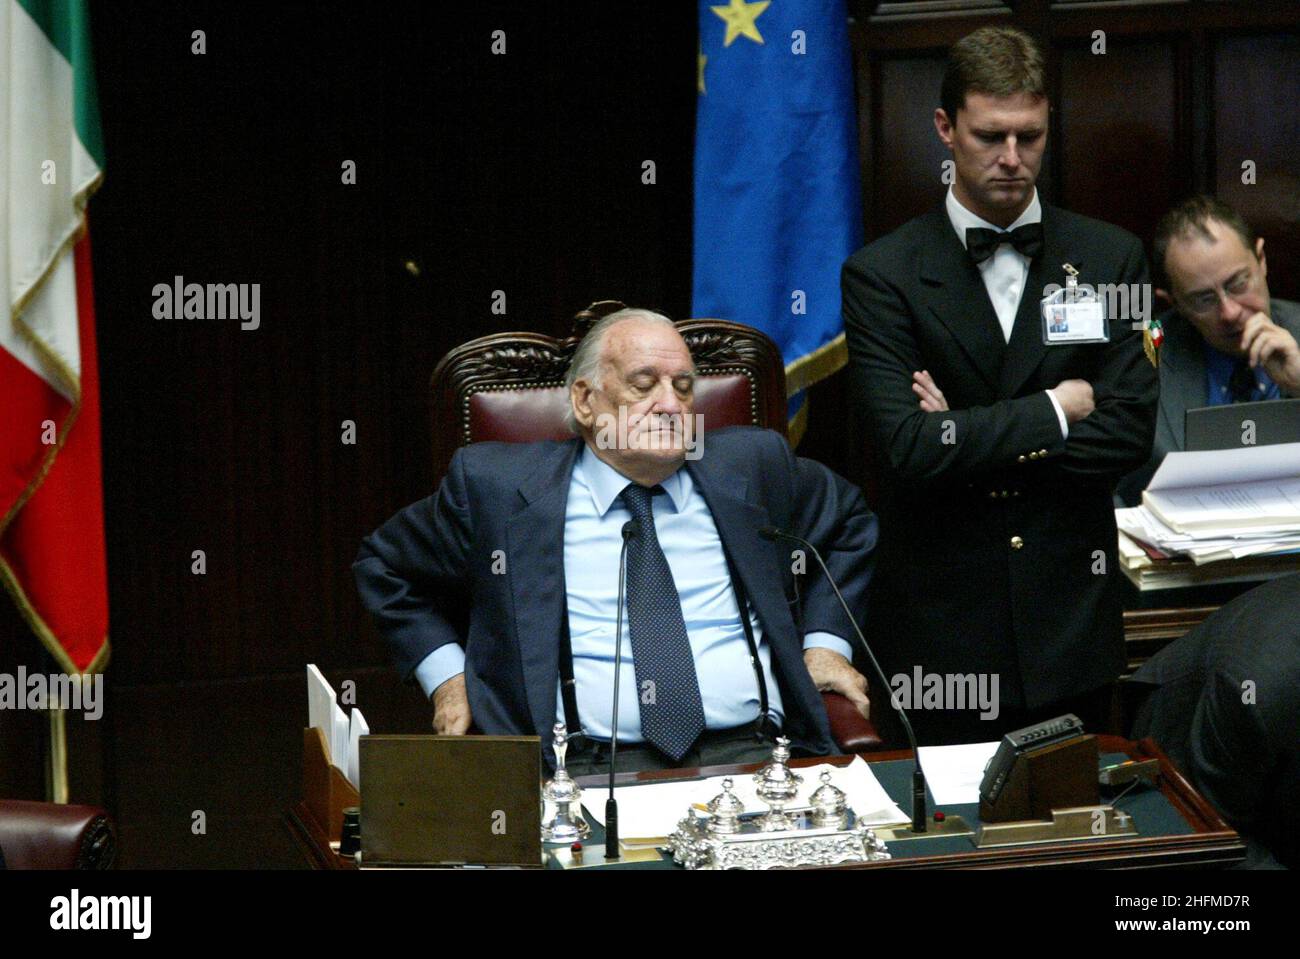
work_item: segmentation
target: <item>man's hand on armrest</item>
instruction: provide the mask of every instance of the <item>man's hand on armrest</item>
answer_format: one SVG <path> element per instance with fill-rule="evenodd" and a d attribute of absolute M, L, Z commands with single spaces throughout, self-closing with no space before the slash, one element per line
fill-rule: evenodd
<path fill-rule="evenodd" d="M 465 735 L 473 722 L 467 696 L 464 673 L 458 673 L 440 685 L 435 691 L 432 698 L 435 710 L 433 725 L 435 733 L 439 735 Z"/>
<path fill-rule="evenodd" d="M 823 647 L 813 647 L 804 650 L 804 662 L 819 691 L 832 691 L 842 694 L 855 706 L 865 719 L 869 719 L 870 703 L 867 694 L 868 683 L 865 677 L 854 669 L 849 660 L 839 653 Z"/>

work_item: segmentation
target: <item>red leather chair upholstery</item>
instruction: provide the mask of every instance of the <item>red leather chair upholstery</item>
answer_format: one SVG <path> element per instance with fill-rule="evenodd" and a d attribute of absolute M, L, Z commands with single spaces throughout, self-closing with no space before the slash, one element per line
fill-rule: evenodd
<path fill-rule="evenodd" d="M 116 858 L 116 843 L 111 823 L 105 811 L 97 807 L 14 800 L 0 800 L 0 846 L 7 869 L 109 869 Z"/>
<path fill-rule="evenodd" d="M 572 334 L 563 340 L 536 333 L 499 333 L 476 339 L 449 352 L 439 363 L 432 376 L 432 420 L 435 482 L 442 478 L 457 447 L 484 440 L 523 442 L 571 437 L 563 419 L 570 405 L 563 381 L 578 342 L 598 319 L 625 306 L 619 301 L 600 301 L 575 315 Z M 765 334 L 753 328 L 720 320 L 685 320 L 676 324 L 692 353 L 697 372 L 695 409 L 710 427 L 750 424 L 785 432 L 787 403 L 783 362 L 778 348 Z M 847 753 L 883 748 L 875 727 L 861 717 L 843 696 L 823 694 L 836 740 Z"/>

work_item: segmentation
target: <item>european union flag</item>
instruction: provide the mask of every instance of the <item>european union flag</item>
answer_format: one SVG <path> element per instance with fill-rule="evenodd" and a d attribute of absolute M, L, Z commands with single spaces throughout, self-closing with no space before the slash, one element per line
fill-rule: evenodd
<path fill-rule="evenodd" d="M 851 58 L 845 0 L 701 0 L 696 139 L 693 316 L 729 319 L 764 330 L 781 347 L 786 364 L 787 386 L 791 397 L 842 367 L 846 361 L 839 289 L 840 264 L 861 245 L 862 229 Z M 804 407 L 798 399 L 792 403 L 792 440 L 802 433 Z"/>

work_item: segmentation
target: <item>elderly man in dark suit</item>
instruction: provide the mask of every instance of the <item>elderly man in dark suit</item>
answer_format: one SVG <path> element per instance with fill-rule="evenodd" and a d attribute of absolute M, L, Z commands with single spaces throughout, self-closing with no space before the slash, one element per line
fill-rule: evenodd
<path fill-rule="evenodd" d="M 791 548 L 759 537 L 763 526 L 776 526 L 817 544 L 854 610 L 862 609 L 877 526 L 856 488 L 818 463 L 795 457 L 779 434 L 751 427 L 702 431 L 693 414 L 694 374 L 691 355 L 670 319 L 640 310 L 624 310 L 598 321 L 577 350 L 568 380 L 575 438 L 567 442 L 481 443 L 459 449 L 437 494 L 403 510 L 363 542 L 354 570 L 364 603 L 371 610 L 404 678 L 417 680 L 434 704 L 437 732 L 464 734 L 472 723 L 488 734 L 548 734 L 558 720 L 586 734 L 568 753 L 574 773 L 599 770 L 608 753 L 615 683 L 614 656 L 620 547 L 629 532 L 622 665 L 618 682 L 619 769 L 665 768 L 763 760 L 778 729 L 806 753 L 825 754 L 835 749 L 818 689 L 841 691 L 867 715 L 866 681 L 850 664 L 852 628 L 824 578 L 812 578 L 804 592 L 802 623 L 796 623 Z"/>
<path fill-rule="evenodd" d="M 1158 224 L 1154 244 L 1157 274 L 1163 281 L 1155 296 L 1172 307 L 1158 318 L 1165 337 L 1158 353 L 1160 398 L 1154 448 L 1150 460 L 1121 483 L 1117 494 L 1125 505 L 1135 505 L 1167 452 L 1184 450 L 1184 423 L 1187 410 L 1209 406 L 1300 396 L 1300 304 L 1270 297 L 1263 240 L 1234 209 L 1212 197 L 1196 196 L 1177 205 Z"/>
<path fill-rule="evenodd" d="M 1041 53 L 1029 36 L 1013 28 L 984 28 L 960 40 L 951 51 L 934 125 L 953 155 L 955 178 L 943 204 L 855 253 L 843 266 L 842 287 L 853 403 L 864 413 L 881 477 L 879 560 L 867 620 L 889 673 L 937 675 L 951 689 L 961 677 L 989 678 L 998 682 L 998 710 L 947 701 L 916 716 L 918 736 L 929 743 L 985 740 L 1042 716 L 1073 709 L 1094 729 L 1106 724 L 1109 689 L 1124 666 L 1120 580 L 1112 496 L 1116 482 L 1150 455 L 1157 393 L 1155 372 L 1144 356 L 1138 316 L 1111 316 L 1107 342 L 1048 342 L 1040 302 L 1066 279 L 1068 262 L 1086 285 L 1112 284 L 1138 294 L 1149 279 L 1141 242 L 1119 228 L 1042 203 L 1034 187 L 1049 130 Z"/>

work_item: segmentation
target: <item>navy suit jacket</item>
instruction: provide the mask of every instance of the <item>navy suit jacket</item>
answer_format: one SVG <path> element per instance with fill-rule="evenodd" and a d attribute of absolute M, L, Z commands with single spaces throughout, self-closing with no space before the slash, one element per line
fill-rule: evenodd
<path fill-rule="evenodd" d="M 476 726 L 486 734 L 539 734 L 545 742 L 555 721 L 560 632 L 566 611 L 563 548 L 569 480 L 583 440 L 521 444 L 479 442 L 458 450 L 437 493 L 404 509 L 364 540 L 353 568 L 363 602 L 372 613 L 403 677 L 410 682 L 417 665 L 432 651 L 452 641 L 465 647 L 467 695 Z M 798 747 L 823 755 L 835 749 L 821 698 L 802 660 L 802 636 L 822 630 L 850 639 L 853 629 L 811 557 L 802 597 L 802 623 L 798 625 L 791 545 L 763 540 L 757 530 L 769 524 L 804 537 L 818 546 L 856 616 L 862 615 L 878 527 L 856 487 L 820 464 L 794 456 L 780 434 L 751 426 L 708 431 L 700 458 L 684 465 L 709 507 L 723 545 L 747 591 L 772 652 L 773 669 L 785 708 L 785 732 Z M 610 590 L 616 590 L 616 570 L 610 570 Z"/>

